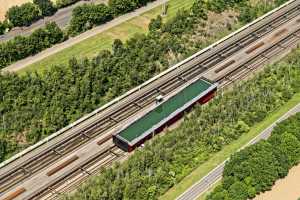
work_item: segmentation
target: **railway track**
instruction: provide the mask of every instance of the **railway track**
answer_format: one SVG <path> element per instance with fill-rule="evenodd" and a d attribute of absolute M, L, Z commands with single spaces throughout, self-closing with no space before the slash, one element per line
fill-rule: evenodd
<path fill-rule="evenodd" d="M 226 87 L 234 82 L 238 81 L 245 78 L 250 74 L 248 73 L 255 71 L 259 69 L 258 67 L 263 65 L 271 61 L 276 56 L 280 56 L 284 50 L 289 53 L 289 49 L 293 49 L 299 45 L 300 37 L 300 29 L 298 29 L 298 30 L 290 34 L 290 35 L 266 50 L 264 53 L 254 57 L 254 58 L 247 62 L 239 68 L 231 73 L 229 76 L 224 77 L 218 81 L 221 83 L 221 87 L 225 88 Z"/>
<path fill-rule="evenodd" d="M 300 40 L 300 29 L 298 30 L 279 42 L 275 44 L 270 48 L 265 51 L 263 55 L 255 57 L 248 62 L 243 65 L 236 71 L 228 76 L 227 76 L 220 80 L 222 87 L 225 87 L 232 83 L 235 80 L 239 80 L 247 76 L 251 72 L 259 68 L 258 67 L 267 62 L 273 57 L 279 54 L 283 48 L 287 49 L 296 45 Z M 55 184 L 48 188 L 38 192 L 38 195 L 29 199 L 40 199 L 42 194 L 46 193 L 46 190 L 55 195 L 50 195 L 49 197 L 43 199 L 57 199 L 59 196 L 61 194 L 56 192 L 60 189 L 58 188 L 65 182 L 65 177 L 61 177 Z M 69 176 L 75 176 L 77 172 L 87 175 L 80 179 L 75 182 L 75 186 L 78 186 L 92 174 L 86 170 L 79 172 L 82 166 L 77 168 L 77 170 L 72 171 Z M 72 187 L 65 191 L 69 191 L 73 188 L 75 188 L 72 183 Z M 109 164 L 104 167 L 109 166 L 114 160 L 110 160 Z M 236 79 L 229 79 L 229 77 L 233 77 Z M 85 165 L 89 165 L 88 161 Z M 284 48 L 283 46 L 284 43 Z M 92 173 L 95 174 L 97 173 Z"/>
<path fill-rule="evenodd" d="M 176 70 L 164 75 L 162 79 L 153 83 L 151 87 L 140 90 L 139 94 L 128 100 L 116 110 L 108 113 L 100 117 L 91 124 L 78 130 L 67 138 L 54 145 L 32 158 L 25 162 L 20 166 L 14 168 L 4 174 L 0 175 L 0 195 L 14 187 L 19 183 L 26 180 L 36 173 L 59 160 L 98 136 L 103 134 L 151 104 L 155 102 L 155 98 L 159 94 L 167 95 L 178 88 L 185 82 L 193 79 L 208 69 L 223 61 L 228 57 L 234 54 L 240 50 L 252 44 L 260 38 L 268 34 L 278 27 L 297 17 L 300 13 L 299 8 L 300 3 L 296 1 L 295 5 L 291 6 L 287 11 L 283 11 L 272 18 L 268 19 L 266 23 L 252 28 L 255 29 L 248 34 L 242 32 L 240 37 L 224 44 L 221 44 L 214 49 L 206 52 L 185 63 Z M 222 79 L 218 80 L 225 86 L 233 81 L 238 79 L 249 72 L 254 70 L 264 62 L 266 62 L 273 56 L 281 52 L 283 45 L 289 45 L 284 48 L 288 48 L 294 44 L 294 41 L 299 39 L 299 30 L 278 44 L 274 44 L 272 48 L 266 50 L 263 55 L 255 57 L 233 72 L 230 76 L 226 75 Z M 97 158 L 92 156 L 89 160 L 74 168 L 63 176 L 51 182 L 45 187 L 29 196 L 28 199 L 38 199 L 59 187 L 67 180 L 71 179 L 81 173 L 90 174 L 87 169 Z M 111 154 L 111 149 L 104 151 L 97 154 L 100 160 Z M 109 135 L 103 143 L 111 139 Z"/>
<path fill-rule="evenodd" d="M 298 42 L 299 44 L 300 38 L 300 28 L 294 32 L 291 33 L 286 37 L 278 42 L 274 44 L 269 48 L 265 50 L 264 51 L 263 53 L 256 56 L 251 59 L 247 62 L 243 63 L 237 70 L 233 72 L 228 76 L 221 78 L 223 79 L 217 80 L 222 84 L 222 88 L 227 86 L 235 80 L 238 80 L 245 77 L 245 76 L 249 75 L 249 72 L 251 72 L 257 69 L 258 69 L 258 67 L 267 62 L 275 56 L 282 52 L 283 48 L 285 50 L 291 49 L 289 48 L 296 46 Z M 229 77 L 234 77 L 234 79 L 229 79 Z"/>
<path fill-rule="evenodd" d="M 48 186 L 36 191 L 26 198 L 29 199 L 35 200 L 41 199 L 45 196 L 50 193 L 59 194 L 61 194 L 54 190 L 60 187 L 67 181 L 65 180 L 72 180 L 80 184 L 84 179 L 85 178 L 98 172 L 102 170 L 102 167 L 107 167 L 111 165 L 113 161 L 115 161 L 123 155 L 115 152 L 115 151 L 120 150 L 114 145 L 113 145 L 89 158 L 86 162 L 80 165 L 75 167 L 70 171 L 69 171 L 62 176 L 55 180 L 48 183 Z M 80 180 L 75 176 L 81 176 Z"/>

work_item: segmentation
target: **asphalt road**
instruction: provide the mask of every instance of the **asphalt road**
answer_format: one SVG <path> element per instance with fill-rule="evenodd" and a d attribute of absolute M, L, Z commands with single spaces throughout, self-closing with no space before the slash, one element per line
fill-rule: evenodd
<path fill-rule="evenodd" d="M 65 28 L 69 23 L 70 22 L 73 9 L 77 6 L 86 3 L 105 3 L 108 1 L 106 0 L 90 0 L 88 1 L 80 1 L 75 4 L 72 5 L 65 8 L 59 9 L 55 14 L 55 15 L 41 19 L 34 23 L 30 26 L 28 27 L 17 27 L 7 33 L 3 35 L 0 35 L 0 42 L 3 42 L 11 39 L 17 36 L 26 36 L 30 35 L 33 31 L 44 26 L 45 26 L 46 22 L 55 21 L 60 28 Z"/>
<path fill-rule="evenodd" d="M 43 51 L 33 56 L 28 57 L 13 64 L 7 67 L 2 69 L 2 72 L 15 72 L 41 60 L 58 52 L 64 49 L 72 46 L 82 41 L 98 34 L 118 25 L 122 23 L 140 15 L 158 6 L 159 6 L 168 1 L 169 0 L 157 0 L 155 1 L 147 4 L 147 5 L 127 14 L 122 15 L 116 18 L 111 21 L 96 27 L 79 35 L 75 37 L 73 37 L 62 43 L 55 45 L 54 46 Z"/>
<path fill-rule="evenodd" d="M 181 195 L 175 200 L 195 200 L 202 194 L 206 191 L 219 180 L 222 178 L 223 168 L 224 170 L 225 162 L 229 159 L 227 159 L 210 172 L 209 173 L 209 174 L 204 177 L 199 181 L 192 186 Z M 297 113 L 300 112 L 300 103 L 291 109 L 272 124 L 267 128 L 264 130 L 257 136 L 253 139 L 246 145 L 242 148 L 242 149 L 246 147 L 247 146 L 254 144 L 263 139 L 267 139 L 270 136 L 273 129 L 276 125 L 279 121 L 280 122 Z"/>

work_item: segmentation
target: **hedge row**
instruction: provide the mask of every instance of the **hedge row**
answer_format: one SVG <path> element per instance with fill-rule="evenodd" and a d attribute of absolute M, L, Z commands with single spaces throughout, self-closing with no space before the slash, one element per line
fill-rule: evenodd
<path fill-rule="evenodd" d="M 214 190 L 206 199 L 209 200 L 245 200 L 254 198 L 257 194 L 271 189 L 275 181 L 286 176 L 291 167 L 299 163 L 300 159 L 300 113 L 299 113 L 278 124 L 273 131 L 271 137 L 265 141 L 260 142 L 244 149 L 232 155 L 229 161 L 226 163 L 223 174 L 222 184 L 216 188 Z"/>
<path fill-rule="evenodd" d="M 63 41 L 65 38 L 64 34 L 60 28 L 53 22 L 47 23 L 45 27 L 35 30 L 31 35 L 26 37 L 18 36 L 8 42 L 0 43 L 0 69 L 16 61 L 38 53 L 43 50 L 52 46 L 53 45 Z"/>
<path fill-rule="evenodd" d="M 50 16 L 54 15 L 59 8 L 62 8 L 68 6 L 77 2 L 81 0 L 57 0 L 54 5 L 52 1 L 50 0 L 33 0 L 33 3 L 25 3 L 19 6 L 14 6 L 9 9 L 6 14 L 6 19 L 4 22 L 0 22 L 0 35 L 4 34 L 6 30 L 8 30 L 14 27 L 30 26 L 32 23 L 44 17 L 45 16 Z"/>

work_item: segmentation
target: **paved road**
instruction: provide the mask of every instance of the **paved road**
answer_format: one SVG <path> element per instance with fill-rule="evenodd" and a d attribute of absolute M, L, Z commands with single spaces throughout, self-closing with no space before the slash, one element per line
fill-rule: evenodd
<path fill-rule="evenodd" d="M 11 39 L 15 37 L 16 36 L 25 36 L 29 35 L 35 30 L 44 26 L 45 26 L 46 21 L 47 22 L 53 21 L 57 23 L 59 27 L 64 28 L 68 25 L 71 18 L 72 12 L 75 7 L 81 5 L 85 3 L 97 3 L 95 4 L 101 3 L 105 3 L 108 1 L 106 0 L 91 0 L 87 1 L 80 1 L 75 4 L 72 5 L 65 8 L 59 9 L 55 14 L 55 15 L 41 19 L 31 25 L 32 26 L 26 27 L 17 27 L 5 34 L 0 36 L 0 42 L 6 41 Z"/>
<path fill-rule="evenodd" d="M 223 168 L 224 170 L 225 163 L 228 159 L 227 160 L 220 164 L 207 175 L 204 177 L 199 181 L 192 186 L 181 195 L 175 200 L 194 200 L 196 199 L 202 194 L 206 191 L 214 184 L 219 180 L 222 178 Z M 253 139 L 246 145 L 243 148 L 250 145 L 254 144 L 259 141 L 263 139 L 267 139 L 270 136 L 273 129 L 276 125 L 279 121 L 280 122 L 297 113 L 300 112 L 300 103 L 291 109 L 272 124 Z"/>
<path fill-rule="evenodd" d="M 72 46 L 84 40 L 96 35 L 109 29 L 122 23 L 140 15 L 168 1 L 169 0 L 155 0 L 157 1 L 147 4 L 147 5 L 132 12 L 121 16 L 109 22 L 94 28 L 68 40 L 62 43 L 56 45 L 51 48 L 45 50 L 40 53 L 35 55 L 19 61 L 3 69 L 2 68 L 2 72 L 15 72 L 41 60 L 58 52 L 64 49 Z"/>

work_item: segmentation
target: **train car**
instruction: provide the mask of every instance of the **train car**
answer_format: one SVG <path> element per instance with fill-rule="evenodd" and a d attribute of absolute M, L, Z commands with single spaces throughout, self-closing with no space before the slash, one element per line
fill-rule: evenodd
<path fill-rule="evenodd" d="M 217 89 L 217 83 L 214 84 L 203 78 L 200 78 L 191 82 L 178 90 L 177 92 L 166 97 L 160 96 L 157 97 L 157 103 L 148 110 L 144 114 L 137 117 L 132 121 L 119 129 L 116 134 L 113 135 L 113 141 L 118 147 L 127 152 L 130 152 L 158 133 L 162 131 L 165 127 L 170 125 L 175 122 L 182 117 L 185 111 L 187 111 L 197 103 L 204 104 L 214 97 L 215 93 Z"/>

